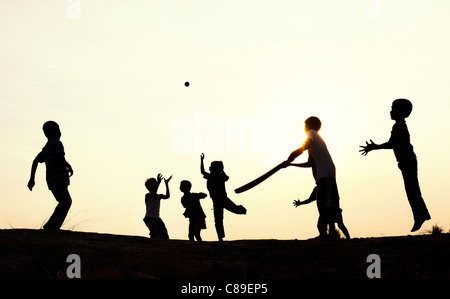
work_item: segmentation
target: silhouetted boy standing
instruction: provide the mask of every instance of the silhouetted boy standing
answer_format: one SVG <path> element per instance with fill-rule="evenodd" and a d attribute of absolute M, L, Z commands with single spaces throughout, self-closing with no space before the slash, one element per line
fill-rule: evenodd
<path fill-rule="evenodd" d="M 318 133 L 321 127 L 321 122 L 319 118 L 312 116 L 305 120 L 305 131 L 307 138 L 301 147 L 291 153 L 287 160 L 283 164 L 290 167 L 290 163 L 307 150 L 309 154 L 316 164 L 313 170 L 313 174 L 317 182 L 316 197 L 319 214 L 318 229 L 320 234 L 319 238 L 323 238 L 327 236 L 327 227 L 334 228 L 334 222 L 342 223 L 342 216 L 339 201 L 339 196 L 336 181 L 336 172 L 334 163 L 323 139 Z M 345 230 L 346 236 L 349 234 L 345 228 Z M 330 234 L 334 231 L 330 229 Z"/>
<path fill-rule="evenodd" d="M 192 193 L 191 188 L 192 184 L 187 180 L 183 180 L 180 184 L 180 189 L 183 193 L 181 200 L 182 205 L 185 209 L 184 216 L 189 219 L 188 237 L 190 241 L 194 241 L 195 239 L 198 241 L 202 241 L 200 233 L 202 229 L 206 229 L 206 222 L 205 220 L 206 216 L 202 208 L 199 200 L 204 198 L 208 195 L 204 193 Z"/>
<path fill-rule="evenodd" d="M 146 225 L 149 229 L 151 238 L 169 239 L 168 233 L 166 227 L 164 223 L 160 217 L 160 203 L 161 199 L 166 199 L 170 198 L 170 192 L 168 184 L 171 179 L 171 177 L 164 179 L 166 188 L 166 194 L 156 194 L 160 183 L 163 178 L 161 174 L 158 174 L 157 179 L 153 178 L 147 179 L 145 183 L 146 188 L 150 192 L 145 195 L 146 212 L 145 216 L 143 220 Z"/>
<path fill-rule="evenodd" d="M 418 179 L 417 159 L 410 141 L 410 135 L 405 120 L 410 114 L 412 110 L 412 105 L 410 101 L 406 99 L 397 99 L 392 104 L 391 113 L 391 119 L 395 121 L 389 141 L 379 145 L 370 140 L 370 143 L 366 142 L 366 146 L 359 146 L 363 149 L 360 150 L 364 156 L 372 150 L 385 149 L 393 149 L 400 170 L 401 170 L 409 203 L 412 209 L 414 220 L 415 222 L 411 231 L 412 232 L 419 230 L 423 223 L 431 218 L 421 194 Z"/>
<path fill-rule="evenodd" d="M 60 140 L 61 134 L 59 126 L 55 121 L 47 121 L 43 126 L 44 135 L 48 138 L 48 141 L 40 153 L 37 155 L 32 164 L 30 179 L 27 185 L 31 192 L 35 184 L 35 174 L 37 169 L 38 163 L 46 163 L 46 179 L 49 190 L 50 189 L 58 203 L 58 204 L 50 218 L 43 227 L 45 229 L 60 229 L 64 221 L 71 206 L 72 201 L 68 190 L 68 186 L 70 183 L 69 177 L 73 175 L 73 171 L 71 166 L 65 159 L 65 154 L 63 145 Z"/>

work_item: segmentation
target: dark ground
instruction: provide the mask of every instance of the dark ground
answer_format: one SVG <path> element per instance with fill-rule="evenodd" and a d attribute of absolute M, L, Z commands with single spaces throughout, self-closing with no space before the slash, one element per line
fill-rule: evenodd
<path fill-rule="evenodd" d="M 16 229 L 0 230 L 0 278 L 66 278 L 66 271 L 70 263 L 66 262 L 67 255 L 75 253 L 80 257 L 81 278 L 90 279 L 197 279 L 241 280 L 302 279 L 367 279 L 366 270 L 372 264 L 365 261 L 368 255 L 377 254 L 381 261 L 381 278 L 400 279 L 450 279 L 450 234 L 351 239 L 332 241 L 310 240 L 245 240 L 195 243 L 183 240 L 156 240 L 143 237 L 67 231 L 51 232 L 40 230 Z"/>

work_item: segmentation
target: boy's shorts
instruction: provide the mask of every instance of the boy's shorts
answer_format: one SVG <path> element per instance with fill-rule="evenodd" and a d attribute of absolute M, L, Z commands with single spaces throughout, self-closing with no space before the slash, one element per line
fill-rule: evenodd
<path fill-rule="evenodd" d="M 322 222 L 331 223 L 336 223 L 343 222 L 342 212 L 341 211 L 334 213 L 335 214 L 329 216 L 325 216 L 319 215 L 318 223 L 324 223 Z"/>
<path fill-rule="evenodd" d="M 339 205 L 339 195 L 335 178 L 323 178 L 318 181 L 317 187 L 317 203 L 319 214 L 325 216 L 330 217 L 341 211 Z"/>

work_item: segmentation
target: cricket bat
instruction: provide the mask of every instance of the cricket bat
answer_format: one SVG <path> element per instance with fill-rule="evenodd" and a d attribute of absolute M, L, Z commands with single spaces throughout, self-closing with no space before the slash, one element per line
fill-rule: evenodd
<path fill-rule="evenodd" d="M 241 193 L 246 191 L 258 185 L 281 169 L 284 168 L 283 165 L 284 162 L 283 162 L 278 165 L 261 176 L 250 182 L 236 189 L 235 190 L 236 193 Z"/>

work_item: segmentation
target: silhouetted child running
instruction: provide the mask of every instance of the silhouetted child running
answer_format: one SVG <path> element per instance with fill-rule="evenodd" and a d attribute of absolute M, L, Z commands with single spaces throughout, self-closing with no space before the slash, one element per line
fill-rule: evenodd
<path fill-rule="evenodd" d="M 229 178 L 224 171 L 224 167 L 222 161 L 213 161 L 210 166 L 210 173 L 206 172 L 204 168 L 204 154 L 201 154 L 201 172 L 204 177 L 207 181 L 207 187 L 211 198 L 213 202 L 214 216 L 215 222 L 215 226 L 219 241 L 222 241 L 225 236 L 224 228 L 223 223 L 223 210 L 226 209 L 231 212 L 237 214 L 246 214 L 246 209 L 241 205 L 237 205 L 228 198 L 225 187 L 225 183 Z"/>
<path fill-rule="evenodd" d="M 184 180 L 180 184 L 180 189 L 184 194 L 181 199 L 181 203 L 185 209 L 184 216 L 189 219 L 188 237 L 190 241 L 202 241 L 200 233 L 202 229 L 206 229 L 206 224 L 205 220 L 206 216 L 202 208 L 199 200 L 204 198 L 208 195 L 204 193 L 192 193 L 190 192 L 192 185 L 190 181 Z"/>
<path fill-rule="evenodd" d="M 306 150 L 314 161 L 316 166 L 316 172 L 315 176 L 317 184 L 316 193 L 316 198 L 320 221 L 318 221 L 319 238 L 326 238 L 327 234 L 327 227 L 334 228 L 334 223 L 342 221 L 342 210 L 339 205 L 339 196 L 336 182 L 335 167 L 326 145 L 323 139 L 318 133 L 321 127 L 321 122 L 319 118 L 313 116 L 305 120 L 305 131 L 307 138 L 300 148 L 292 152 L 288 159 L 284 162 L 285 166 L 290 166 L 292 161 L 300 155 Z M 331 234 L 336 230 L 330 229 Z M 346 236 L 349 234 L 347 230 Z"/>
<path fill-rule="evenodd" d="M 298 167 L 307 168 L 309 167 L 312 168 L 313 177 L 314 177 L 316 184 L 313 190 L 308 199 L 304 200 L 305 201 L 295 200 L 293 203 L 295 207 L 302 205 L 308 204 L 314 201 L 316 201 L 317 197 L 317 168 L 313 158 L 309 155 L 307 162 L 295 164 L 290 162 L 290 166 L 294 166 Z M 333 218 L 334 222 L 337 223 L 339 228 L 347 239 L 351 239 L 349 233 L 343 222 L 342 214 L 342 210 L 340 209 L 339 213 L 335 214 Z M 317 227 L 321 227 L 328 224 L 328 232 L 332 237 L 337 238 L 336 232 L 335 228 L 334 223 L 330 226 L 331 224 L 323 223 L 323 219 L 319 216 L 318 223 Z"/>
<path fill-rule="evenodd" d="M 35 174 L 37 169 L 38 163 L 46 163 L 46 179 L 48 188 L 53 194 L 58 204 L 53 213 L 43 228 L 56 230 L 60 229 L 72 204 L 72 200 L 68 188 L 70 181 L 69 177 L 73 176 L 73 171 L 71 166 L 65 159 L 65 154 L 63 145 L 60 140 L 61 134 L 59 126 L 55 121 L 47 121 L 43 126 L 44 135 L 49 139 L 41 152 L 36 156 L 32 164 L 31 175 L 27 185 L 31 192 L 35 184 Z"/>
<path fill-rule="evenodd" d="M 168 184 L 172 177 L 172 176 L 167 179 L 164 179 L 166 188 L 166 195 L 156 194 L 160 183 L 163 178 L 161 174 L 158 174 L 157 179 L 153 178 L 147 179 L 145 183 L 146 188 L 150 192 L 145 195 L 146 212 L 145 217 L 143 220 L 146 225 L 149 229 L 151 238 L 169 239 L 168 233 L 166 227 L 164 223 L 160 217 L 160 203 L 161 199 L 167 199 L 170 197 L 170 193 Z"/>
<path fill-rule="evenodd" d="M 411 232 L 419 230 L 423 223 L 431 218 L 421 194 L 418 179 L 417 159 L 410 141 L 410 135 L 405 120 L 410 114 L 412 110 L 412 105 L 410 101 L 406 99 L 396 99 L 392 104 L 390 115 L 395 122 L 392 129 L 390 138 L 387 143 L 379 144 L 375 144 L 372 140 L 364 146 L 359 146 L 363 149 L 359 150 L 364 156 L 372 150 L 385 149 L 393 149 L 400 171 L 401 169 L 408 200 L 412 210 L 414 219 L 414 223 Z"/>

